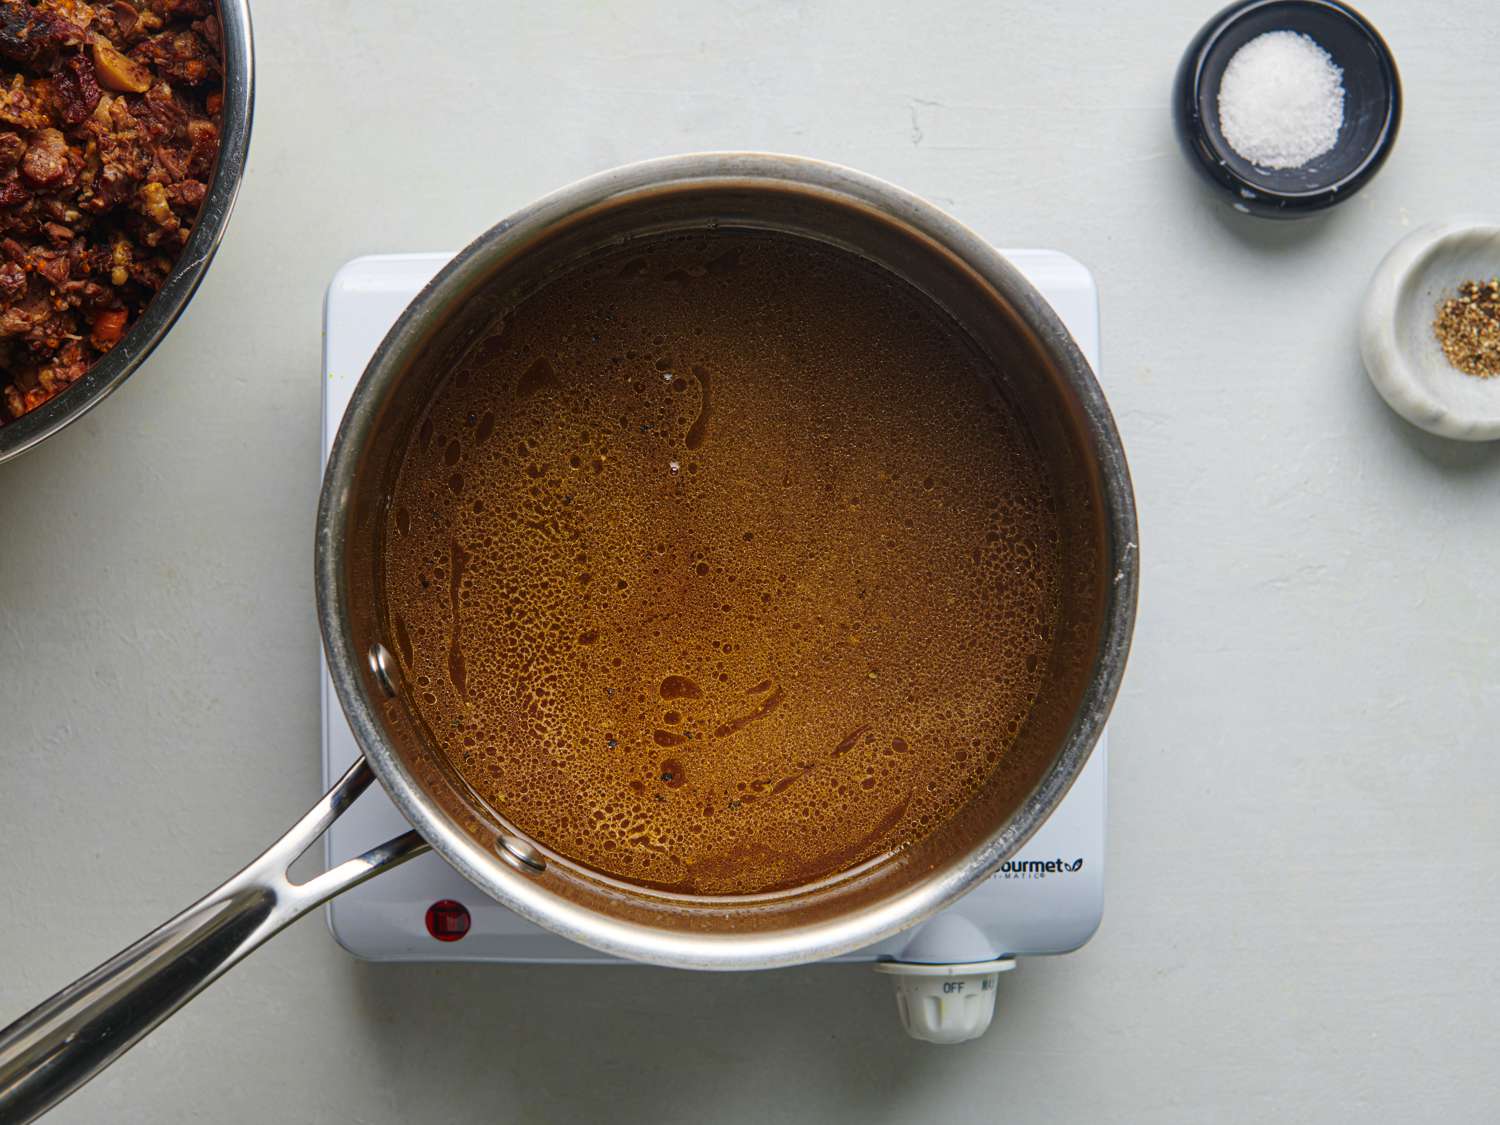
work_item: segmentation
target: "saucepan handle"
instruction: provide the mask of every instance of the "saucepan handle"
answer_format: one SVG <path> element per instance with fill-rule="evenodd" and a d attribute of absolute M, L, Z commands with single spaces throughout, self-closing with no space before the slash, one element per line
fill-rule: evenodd
<path fill-rule="evenodd" d="M 233 965 L 299 917 L 347 889 L 426 850 L 428 845 L 412 830 L 299 884 L 291 881 L 287 869 L 370 784 L 375 775 L 362 757 L 296 825 L 251 864 L 193 905 L 0 1031 L 0 1122 L 12 1125 L 33 1120 L 97 1074 Z"/>

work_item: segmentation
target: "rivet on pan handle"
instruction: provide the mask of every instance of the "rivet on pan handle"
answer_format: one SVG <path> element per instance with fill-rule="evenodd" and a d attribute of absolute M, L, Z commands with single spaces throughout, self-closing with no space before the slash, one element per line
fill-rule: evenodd
<path fill-rule="evenodd" d="M 497 837 L 495 850 L 501 859 L 523 874 L 536 875 L 545 871 L 546 861 L 538 849 L 528 841 L 514 836 Z"/>
<path fill-rule="evenodd" d="M 386 698 L 395 698 L 397 694 L 395 682 L 395 662 L 390 652 L 381 644 L 377 642 L 371 645 L 368 651 L 369 666 L 378 686 Z"/>

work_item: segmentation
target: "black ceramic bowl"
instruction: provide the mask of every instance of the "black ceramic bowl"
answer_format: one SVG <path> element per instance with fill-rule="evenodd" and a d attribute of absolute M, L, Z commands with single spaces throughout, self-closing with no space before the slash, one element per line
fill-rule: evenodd
<path fill-rule="evenodd" d="M 1191 164 L 1240 211 L 1273 218 L 1296 218 L 1331 206 L 1360 190 L 1382 166 L 1396 138 L 1401 115 L 1401 88 L 1395 61 L 1381 36 L 1360 14 L 1336 0 L 1245 0 L 1221 11 L 1199 32 L 1184 54 L 1175 79 L 1173 111 L 1178 139 Z M 1235 152 L 1224 138 L 1219 126 L 1218 89 L 1226 67 L 1240 47 L 1268 31 L 1289 30 L 1311 36 L 1343 71 L 1344 120 L 1332 150 L 1298 168 L 1272 169 L 1256 166 Z"/>

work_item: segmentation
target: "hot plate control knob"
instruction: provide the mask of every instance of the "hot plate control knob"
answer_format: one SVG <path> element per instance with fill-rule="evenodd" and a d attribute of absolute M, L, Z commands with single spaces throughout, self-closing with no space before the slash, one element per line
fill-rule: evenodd
<path fill-rule="evenodd" d="M 949 1044 L 964 1042 L 980 1037 L 989 1026 L 993 1018 L 999 973 L 1015 969 L 1015 960 L 1009 958 L 962 964 L 923 964 L 888 961 L 875 964 L 876 971 L 892 976 L 900 1019 L 907 1033 L 914 1038 L 932 1043 Z"/>

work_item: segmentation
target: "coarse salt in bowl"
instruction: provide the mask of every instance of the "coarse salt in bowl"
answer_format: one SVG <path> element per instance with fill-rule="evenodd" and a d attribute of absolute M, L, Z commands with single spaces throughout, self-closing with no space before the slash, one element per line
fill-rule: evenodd
<path fill-rule="evenodd" d="M 1334 150 L 1343 121 L 1345 96 L 1340 69 L 1329 54 L 1308 35 L 1286 29 L 1262 33 L 1239 48 L 1227 63 L 1218 92 L 1219 128 L 1233 150 L 1256 167 L 1280 170 L 1303 167 Z"/>
<path fill-rule="evenodd" d="M 1173 112 L 1179 142 L 1193 167 L 1239 211 L 1274 218 L 1299 217 L 1324 209 L 1359 190 L 1380 168 L 1393 146 L 1401 116 L 1401 89 L 1394 59 L 1379 33 L 1355 11 L 1337 0 L 1246 0 L 1222 11 L 1201 30 L 1182 58 L 1174 87 Z"/>

